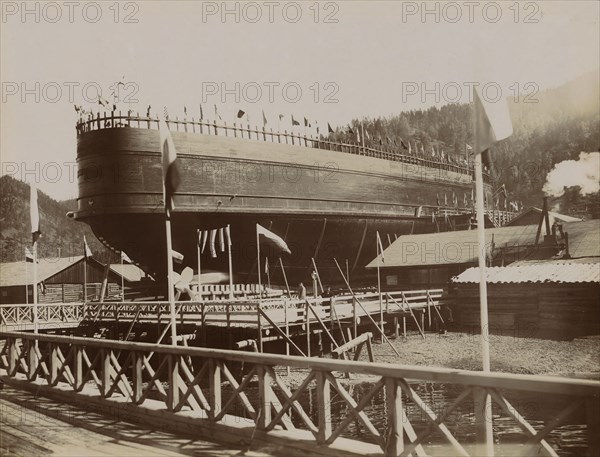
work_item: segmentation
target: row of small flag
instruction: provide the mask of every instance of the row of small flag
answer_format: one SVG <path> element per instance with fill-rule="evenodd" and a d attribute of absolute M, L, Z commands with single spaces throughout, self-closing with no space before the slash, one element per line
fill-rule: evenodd
<path fill-rule="evenodd" d="M 220 248 L 220 252 L 225 252 L 225 246 L 231 247 L 232 243 L 231 238 L 230 226 L 229 225 L 217 229 L 205 230 L 197 230 L 198 238 L 198 245 L 201 254 L 204 253 L 207 241 L 212 259 L 217 257 L 217 251 L 215 245 L 218 236 L 218 244 Z"/>
<path fill-rule="evenodd" d="M 506 210 L 509 208 L 514 211 L 518 211 L 523 209 L 523 205 L 522 202 L 512 201 L 505 197 L 504 202 L 504 209 Z M 456 194 L 452 191 L 452 202 L 454 206 L 458 206 L 458 198 Z M 463 193 L 463 202 L 464 206 L 468 206 L 468 200 L 467 193 Z M 441 203 L 439 194 L 436 194 L 436 206 L 441 206 Z M 444 206 L 448 206 L 448 195 L 444 192 Z M 470 201 L 474 205 L 475 201 L 473 190 L 471 190 Z M 495 202 L 495 207 L 498 208 L 500 207 L 500 197 L 498 196 Z"/>
<path fill-rule="evenodd" d="M 201 255 L 205 252 L 207 245 L 212 258 L 217 258 L 217 245 L 221 253 L 225 252 L 226 245 L 229 249 L 232 245 L 232 242 L 230 226 L 228 225 L 220 228 L 205 230 L 197 230 L 197 242 Z M 259 224 L 256 224 L 257 236 L 263 236 L 269 240 L 281 250 L 289 254 L 292 254 L 286 242 L 279 236 Z"/>

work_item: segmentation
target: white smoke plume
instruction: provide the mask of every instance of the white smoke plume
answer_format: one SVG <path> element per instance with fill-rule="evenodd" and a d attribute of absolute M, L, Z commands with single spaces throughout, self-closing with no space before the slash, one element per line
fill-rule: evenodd
<path fill-rule="evenodd" d="M 585 195 L 598 192 L 600 191 L 600 152 L 581 152 L 578 160 L 566 160 L 556 164 L 548 174 L 542 191 L 547 195 L 557 197 L 562 196 L 568 187 L 579 186 L 581 195 Z"/>

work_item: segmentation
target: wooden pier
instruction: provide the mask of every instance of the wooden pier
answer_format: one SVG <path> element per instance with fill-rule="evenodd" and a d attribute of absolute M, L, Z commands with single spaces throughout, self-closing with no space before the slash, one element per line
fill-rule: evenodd
<path fill-rule="evenodd" d="M 306 354 L 302 351 L 295 350 L 302 355 L 310 355 L 311 337 L 319 339 L 323 343 L 336 347 L 340 341 L 345 342 L 349 330 L 350 338 L 356 338 L 364 328 L 369 330 L 379 339 L 385 339 L 387 334 L 397 336 L 402 332 L 406 336 L 407 325 L 417 329 L 423 337 L 425 330 L 444 322 L 439 310 L 442 289 L 381 293 L 366 293 L 325 298 L 291 299 L 284 298 L 224 300 L 200 302 L 176 302 L 178 334 L 193 334 L 203 347 L 212 334 L 228 340 L 227 347 L 232 348 L 235 342 L 248 339 L 256 340 L 258 349 L 262 353 L 265 342 L 282 341 L 286 343 L 287 353 L 292 353 L 296 345 L 292 340 L 302 338 L 306 340 Z M 39 304 L 37 318 L 38 329 L 46 331 L 69 329 L 88 326 L 120 327 L 113 339 L 131 340 L 137 327 L 154 328 L 159 338 L 153 342 L 162 342 L 163 337 L 167 336 L 167 327 L 170 323 L 170 306 L 168 302 L 90 302 L 86 303 L 73 303 Z M 0 331 L 33 331 L 35 319 L 32 304 L 26 305 L 0 305 Z"/>
<path fill-rule="evenodd" d="M 596 456 L 600 451 L 600 382 L 559 378 L 372 363 L 117 341 L 15 332 L 0 332 L 0 380 L 8 386 L 35 392 L 62 402 L 111 414 L 127 428 L 127 420 L 167 432 L 178 431 L 221 443 L 259 442 L 286 448 L 289 455 L 427 455 L 431 449 L 428 440 L 433 434 L 444 440 L 444 455 L 484 455 L 481 445 L 485 434 L 485 418 L 493 413 L 486 410 L 484 398 L 489 395 L 499 411 L 494 410 L 493 421 L 503 417 L 512 419 L 524 435 L 523 444 L 511 449 L 511 455 L 558 455 L 546 439 L 559 425 L 570 424 L 574 414 L 584 418 L 587 429 L 587 455 Z M 528 421 L 526 408 L 511 401 L 511 392 L 534 392 L 554 402 L 559 395 L 568 397 L 562 410 L 544 424 L 532 426 Z M 460 387 L 460 392 L 453 402 L 439 411 L 428 396 L 420 396 L 413 387 L 415 381 L 452 384 Z M 447 422 L 451 413 L 464 403 L 471 404 L 476 440 L 458 440 Z M 369 388 L 361 397 L 340 380 L 346 374 L 366 377 Z M 386 420 L 382 423 L 374 420 L 368 407 L 374 398 L 384 394 Z M 299 399 L 309 393 L 309 389 L 316 389 L 316 409 L 309 415 Z M 427 426 L 416 427 L 406 414 L 409 407 L 419 410 Z M 292 385 L 280 371 L 288 367 L 303 375 L 298 385 Z M 332 409 L 333 396 L 344 402 L 345 407 Z M 361 434 L 348 433 L 353 427 L 360 427 Z"/>

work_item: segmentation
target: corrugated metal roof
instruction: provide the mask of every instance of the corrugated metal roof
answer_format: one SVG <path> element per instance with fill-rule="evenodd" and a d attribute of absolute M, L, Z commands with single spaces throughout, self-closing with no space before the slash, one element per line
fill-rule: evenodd
<path fill-rule="evenodd" d="M 27 284 L 33 284 L 33 263 L 20 262 L 0 263 L 0 287 L 25 285 L 25 276 L 27 270 Z M 37 268 L 37 277 L 38 283 L 44 281 L 71 266 L 82 260 L 84 256 L 75 256 L 64 258 L 50 258 L 40 259 Z"/>
<path fill-rule="evenodd" d="M 584 259 L 588 262 L 567 260 L 563 261 L 531 262 L 516 262 L 506 267 L 494 267 L 486 268 L 487 283 L 600 283 L 600 259 Z M 480 279 L 480 272 L 478 267 L 472 267 L 452 279 L 453 283 L 461 284 L 468 283 L 478 283 Z"/>
<path fill-rule="evenodd" d="M 472 263 L 477 262 L 478 253 L 477 230 L 463 230 L 459 231 L 413 235 L 403 235 L 393 242 L 384 252 L 385 262 L 381 263 L 381 256 L 379 260 L 381 267 L 401 267 Z M 571 257 L 600 257 L 600 220 L 589 221 L 563 223 L 563 230 L 569 234 L 569 248 Z M 535 243 L 537 225 L 527 225 L 485 229 L 486 243 L 491 245 L 492 235 L 496 247 L 531 245 Z M 377 262 L 376 258 L 368 264 L 366 268 L 377 268 Z M 542 235 L 546 232 L 542 228 Z"/>

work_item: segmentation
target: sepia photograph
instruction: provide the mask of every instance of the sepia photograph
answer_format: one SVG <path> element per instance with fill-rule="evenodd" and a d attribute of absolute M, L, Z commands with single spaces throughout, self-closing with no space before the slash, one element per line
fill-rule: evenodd
<path fill-rule="evenodd" d="M 405 1 L 399 0 L 196 1 L 192 0 L 0 1 L 0 457 L 63 456 L 371 456 L 600 457 L 600 3 L 592 0 Z"/>

